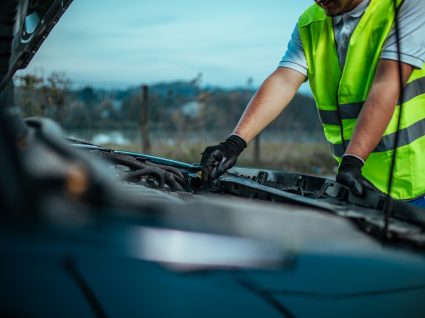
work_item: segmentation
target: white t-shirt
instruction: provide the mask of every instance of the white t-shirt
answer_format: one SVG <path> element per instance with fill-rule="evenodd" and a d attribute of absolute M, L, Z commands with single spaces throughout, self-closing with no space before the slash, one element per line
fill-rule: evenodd
<path fill-rule="evenodd" d="M 411 65 L 418 69 L 422 68 L 425 62 L 425 0 L 405 0 L 400 9 L 398 19 L 400 32 L 401 62 Z M 345 59 L 351 35 L 369 4 L 371 0 L 363 0 L 357 7 L 350 12 L 345 13 L 339 16 L 333 17 L 334 32 L 337 45 L 337 50 L 339 61 L 342 68 L 345 64 Z M 294 30 L 286 52 L 278 66 L 285 67 L 293 69 L 307 76 L 307 64 L 298 27 L 298 24 Z M 394 27 L 390 32 L 382 50 L 381 59 L 385 59 L 398 60 L 396 35 Z"/>

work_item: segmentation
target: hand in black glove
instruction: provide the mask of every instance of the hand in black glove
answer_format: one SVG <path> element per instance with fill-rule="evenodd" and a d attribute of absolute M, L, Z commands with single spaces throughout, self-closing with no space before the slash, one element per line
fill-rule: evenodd
<path fill-rule="evenodd" d="M 236 135 L 232 135 L 223 142 L 218 145 L 214 146 L 210 146 L 205 149 L 201 160 L 202 170 L 202 180 L 207 181 L 216 179 L 226 171 L 235 165 L 238 157 L 241 153 L 247 146 L 246 142 L 243 139 Z"/>
<path fill-rule="evenodd" d="M 366 191 L 378 191 L 367 179 L 362 176 L 361 168 L 365 164 L 362 160 L 354 156 L 350 155 L 344 155 L 341 162 L 336 179 L 336 181 L 348 187 L 355 195 L 360 196 L 364 196 L 366 193 Z"/>

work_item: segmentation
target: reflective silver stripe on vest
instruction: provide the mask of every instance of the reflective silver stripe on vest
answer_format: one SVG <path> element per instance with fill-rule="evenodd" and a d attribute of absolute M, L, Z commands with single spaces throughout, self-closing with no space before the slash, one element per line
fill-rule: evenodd
<path fill-rule="evenodd" d="M 411 83 L 407 84 L 404 90 L 404 103 L 405 103 L 416 97 L 420 95 L 425 94 L 425 77 L 412 81 Z M 359 115 L 364 103 L 365 102 L 355 102 L 357 103 L 344 104 L 340 105 L 341 119 L 356 119 Z M 335 125 L 340 125 L 338 113 L 336 110 L 319 110 L 319 114 L 322 124 Z M 398 103 L 400 105 L 400 99 Z"/>
<path fill-rule="evenodd" d="M 425 136 L 425 119 L 421 120 L 412 125 L 399 131 L 399 136 L 398 147 L 401 147 L 407 145 L 424 136 Z M 384 152 L 389 151 L 394 149 L 394 145 L 396 136 L 396 132 L 383 137 L 373 152 Z M 335 156 L 340 157 L 346 152 L 342 144 L 331 144 L 332 151 Z"/>
<path fill-rule="evenodd" d="M 356 119 L 360 113 L 361 110 L 364 103 L 365 102 L 357 102 L 359 103 L 344 104 L 340 105 L 341 117 L 341 119 Z M 338 117 L 338 112 L 334 110 L 319 110 L 319 114 L 322 124 L 336 125 L 340 125 L 339 116 Z"/>
<path fill-rule="evenodd" d="M 404 96 L 404 100 L 403 102 L 405 103 L 416 97 L 425 93 L 425 76 L 421 78 L 417 79 L 406 85 L 404 91 L 403 90 Z M 400 99 L 398 103 L 399 105 L 400 103 Z"/>

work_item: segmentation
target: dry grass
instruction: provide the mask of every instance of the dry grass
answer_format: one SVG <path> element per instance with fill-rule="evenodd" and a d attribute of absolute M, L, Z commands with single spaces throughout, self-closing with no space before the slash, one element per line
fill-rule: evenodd
<path fill-rule="evenodd" d="M 274 169 L 321 175 L 335 174 L 336 161 L 331 156 L 329 147 L 325 144 L 280 142 L 262 142 L 261 147 L 261 159 L 259 163 L 254 162 L 254 147 L 251 143 L 238 160 L 238 165 L 253 167 Z M 201 158 L 202 151 L 210 144 L 181 142 L 176 141 L 175 143 L 171 144 L 162 143 L 158 144 L 153 144 L 149 154 L 190 163 L 199 163 Z M 108 144 L 107 146 L 114 149 L 138 152 L 143 152 L 140 145 L 134 144 L 128 146 Z"/>

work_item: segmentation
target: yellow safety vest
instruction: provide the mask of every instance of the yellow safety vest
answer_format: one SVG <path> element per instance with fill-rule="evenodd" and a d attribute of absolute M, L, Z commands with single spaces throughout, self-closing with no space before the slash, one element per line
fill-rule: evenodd
<path fill-rule="evenodd" d="M 382 48 L 394 22 L 395 16 L 393 0 L 372 0 L 361 18 L 351 37 L 344 69 L 341 70 L 338 60 L 333 28 L 332 18 L 325 15 L 324 10 L 315 4 L 305 11 L 299 20 L 298 26 L 308 66 L 308 76 L 313 94 L 323 126 L 325 135 L 331 146 L 334 157 L 340 162 L 354 130 L 357 118 L 367 97 L 375 75 Z M 364 176 L 383 192 L 387 192 L 393 152 L 396 148 L 397 159 L 393 177 L 393 184 L 391 194 L 394 198 L 408 200 L 424 195 L 425 191 L 425 66 L 420 70 L 414 70 L 404 90 L 404 97 L 398 146 L 394 147 L 400 108 L 398 104 L 390 122 L 379 144 L 367 159 L 362 171 Z M 398 7 L 402 4 L 403 0 L 397 0 Z M 341 137 L 341 129 L 345 142 Z"/>

